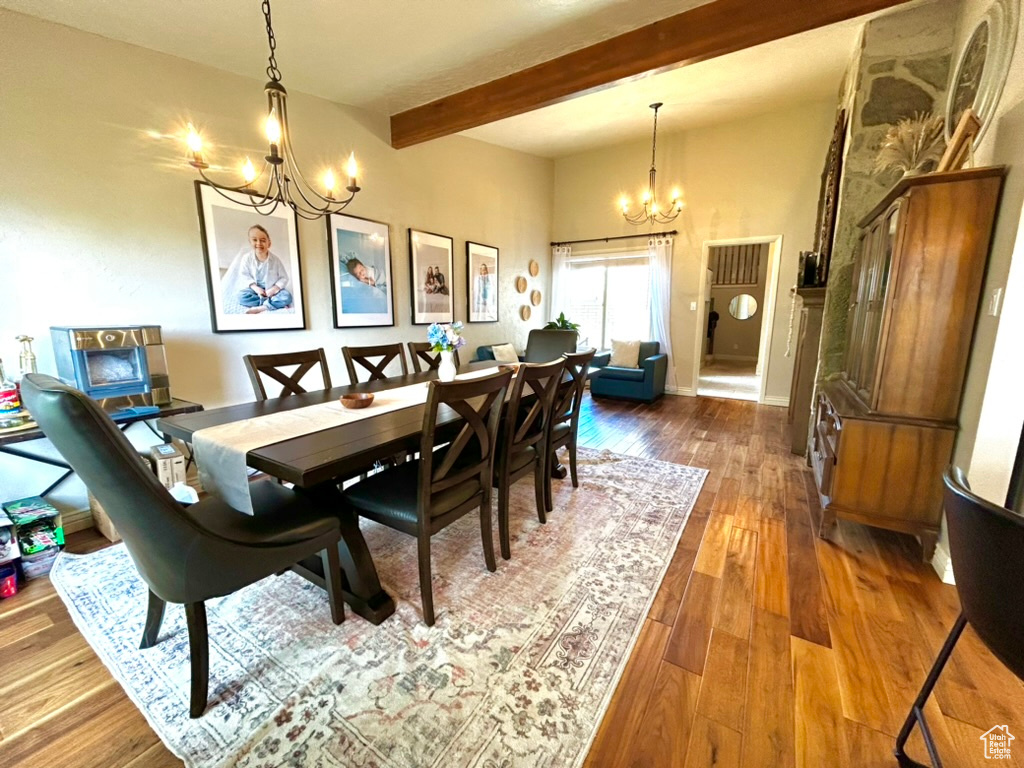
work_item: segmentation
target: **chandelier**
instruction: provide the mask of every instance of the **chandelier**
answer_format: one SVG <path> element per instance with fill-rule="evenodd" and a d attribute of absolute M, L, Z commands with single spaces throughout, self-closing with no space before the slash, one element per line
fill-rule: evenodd
<path fill-rule="evenodd" d="M 330 167 L 324 173 L 322 179 L 324 194 L 319 193 L 303 176 L 293 154 L 286 102 L 287 93 L 281 82 L 281 74 L 275 58 L 276 42 L 272 27 L 270 0 L 262 0 L 262 10 L 265 18 L 269 52 L 267 74 L 270 79 L 266 84 L 267 112 L 265 132 L 270 149 L 259 172 L 247 156 L 241 168 L 242 184 L 237 186 L 219 183 L 208 176 L 206 170 L 210 167 L 203 155 L 203 142 L 197 130 L 189 122 L 186 141 L 189 152 L 188 163 L 198 171 L 201 178 L 223 196 L 232 201 L 252 208 L 262 215 L 270 215 L 282 204 L 289 206 L 300 217 L 311 220 L 341 211 L 350 203 L 360 188 L 357 184 L 357 167 L 353 153 L 349 156 L 345 168 L 348 179 L 347 196 L 336 196 L 337 181 Z"/>
<path fill-rule="evenodd" d="M 648 186 L 641 196 L 642 207 L 634 212 L 630 212 L 630 200 L 624 196 L 620 199 L 621 212 L 627 222 L 634 225 L 653 224 L 666 224 L 675 220 L 684 206 L 681 193 L 678 188 L 674 188 L 671 193 L 671 202 L 666 210 L 662 210 L 657 200 L 656 193 L 656 168 L 655 164 L 657 121 L 658 109 L 664 105 L 660 102 L 649 105 L 654 111 L 654 125 L 652 139 L 652 152 Z"/>

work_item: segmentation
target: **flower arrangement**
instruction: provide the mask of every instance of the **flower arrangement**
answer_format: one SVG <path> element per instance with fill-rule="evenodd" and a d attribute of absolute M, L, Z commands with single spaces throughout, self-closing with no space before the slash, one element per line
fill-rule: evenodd
<path fill-rule="evenodd" d="M 432 352 L 452 351 L 460 348 L 466 344 L 465 340 L 461 335 L 464 324 L 460 321 L 442 324 L 434 323 L 429 326 L 427 334 L 427 340 L 432 346 Z"/>
<path fill-rule="evenodd" d="M 890 127 L 879 148 L 875 163 L 875 172 L 881 174 L 893 169 L 902 171 L 904 175 L 916 174 L 931 170 L 942 157 L 945 147 L 943 119 L 938 115 L 916 113 L 913 118 L 905 118 Z"/>

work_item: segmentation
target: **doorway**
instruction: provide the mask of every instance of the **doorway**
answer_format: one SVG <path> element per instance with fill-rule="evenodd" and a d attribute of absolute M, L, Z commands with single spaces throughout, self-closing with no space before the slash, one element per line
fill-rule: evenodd
<path fill-rule="evenodd" d="M 698 324 L 694 376 L 698 395 L 764 402 L 764 398 L 782 237 L 769 236 L 708 241 L 704 243 L 701 272 L 702 320 Z"/>

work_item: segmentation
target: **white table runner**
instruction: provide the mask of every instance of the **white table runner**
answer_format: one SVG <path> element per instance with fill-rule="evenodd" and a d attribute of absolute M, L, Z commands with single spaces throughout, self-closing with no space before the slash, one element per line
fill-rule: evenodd
<path fill-rule="evenodd" d="M 424 382 L 393 389 L 375 392 L 373 403 L 364 409 L 348 409 L 336 401 L 271 414 L 198 430 L 192 436 L 193 449 L 203 489 L 218 496 L 238 511 L 254 514 L 249 493 L 246 456 L 249 451 L 268 445 L 402 409 L 425 404 L 429 383 Z M 458 379 L 476 378 L 496 373 L 494 368 L 458 375 Z"/>

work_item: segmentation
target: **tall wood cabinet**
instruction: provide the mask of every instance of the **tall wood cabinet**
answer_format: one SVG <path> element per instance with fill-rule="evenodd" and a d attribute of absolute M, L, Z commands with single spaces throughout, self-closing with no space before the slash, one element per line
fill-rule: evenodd
<path fill-rule="evenodd" d="M 941 475 L 952 454 L 958 412 L 989 247 L 1005 169 L 992 167 L 903 178 L 862 222 L 861 250 L 855 261 L 848 318 L 845 369 L 840 378 L 821 386 L 816 404 L 811 460 L 824 513 L 820 535 L 826 535 L 837 517 L 919 535 L 926 561 L 932 558 L 941 520 Z"/>

